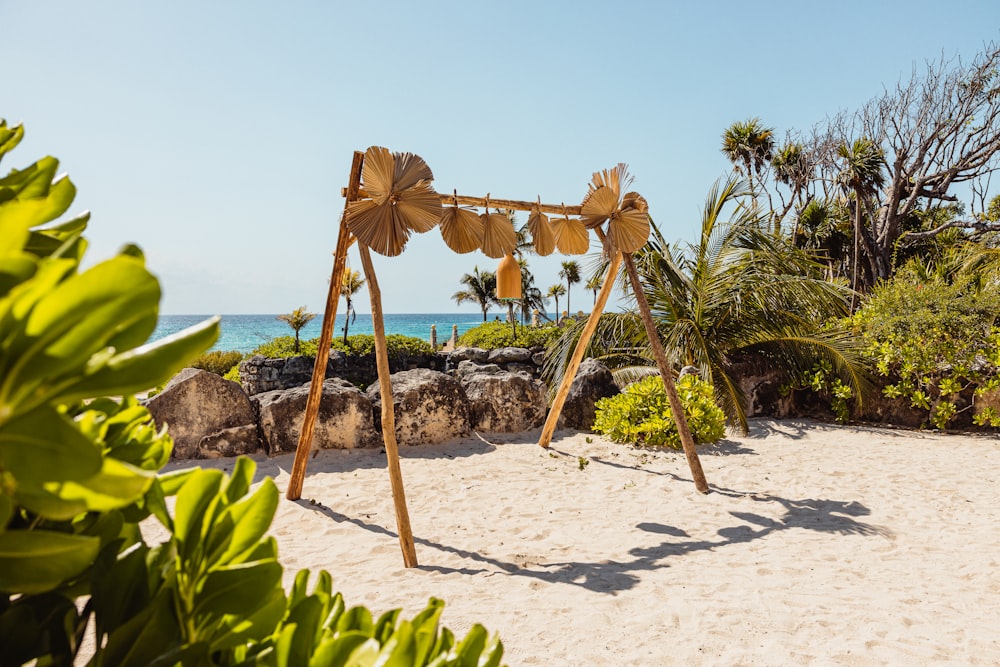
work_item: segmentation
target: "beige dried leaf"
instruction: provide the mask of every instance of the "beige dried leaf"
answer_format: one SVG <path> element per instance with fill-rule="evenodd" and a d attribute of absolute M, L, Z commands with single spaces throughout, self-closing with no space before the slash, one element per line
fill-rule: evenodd
<path fill-rule="evenodd" d="M 498 259 L 515 251 L 517 244 L 516 234 L 509 218 L 505 215 L 498 213 L 485 213 L 480 216 L 484 224 L 484 236 L 481 250 L 489 257 Z"/>
<path fill-rule="evenodd" d="M 629 209 L 615 214 L 609 222 L 607 239 L 610 245 L 625 253 L 635 252 L 646 244 L 650 231 L 649 218 L 647 213 L 634 209 Z"/>
<path fill-rule="evenodd" d="M 440 224 L 440 231 L 445 242 L 453 251 L 463 254 L 471 252 L 480 248 L 483 242 L 484 232 L 484 222 L 475 211 L 454 206 L 444 207 Z"/>
<path fill-rule="evenodd" d="M 589 192 L 581 207 L 582 220 L 587 229 L 592 229 L 604 223 L 618 210 L 619 203 L 617 195 L 609 186 L 601 186 Z"/>
<path fill-rule="evenodd" d="M 532 240 L 536 253 L 540 256 L 548 256 L 556 249 L 555 237 L 547 216 L 539 211 L 535 210 L 530 215 L 527 223 Z"/>
<path fill-rule="evenodd" d="M 348 226 L 351 232 L 359 241 L 380 254 L 388 256 L 395 256 L 401 253 L 409 234 L 405 225 L 395 219 L 395 207 L 388 205 L 377 205 L 374 200 L 368 199 L 349 203 L 346 213 Z"/>
<path fill-rule="evenodd" d="M 622 210 L 630 209 L 631 208 L 644 213 L 648 212 L 648 202 L 643 196 L 636 192 L 627 192 L 622 199 Z"/>
<path fill-rule="evenodd" d="M 404 190 L 414 186 L 421 181 L 429 182 L 433 180 L 433 175 L 429 167 L 421 157 L 411 153 L 394 153 L 393 187 L 398 190 Z"/>
<path fill-rule="evenodd" d="M 585 254 L 589 248 L 589 238 L 587 229 L 582 221 L 574 218 L 563 217 L 551 220 L 551 225 L 554 235 L 556 245 L 561 254 L 576 255 Z"/>
<path fill-rule="evenodd" d="M 415 185 L 400 192 L 396 204 L 396 210 L 410 230 L 419 233 L 427 232 L 438 224 L 442 211 L 440 196 L 426 182 L 420 181 Z"/>

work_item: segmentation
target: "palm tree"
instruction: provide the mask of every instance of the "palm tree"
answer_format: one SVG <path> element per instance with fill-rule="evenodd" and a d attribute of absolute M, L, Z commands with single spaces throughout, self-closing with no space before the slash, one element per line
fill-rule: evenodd
<path fill-rule="evenodd" d="M 566 293 L 567 307 L 567 311 L 571 313 L 570 306 L 570 293 L 572 284 L 578 284 L 581 280 L 579 263 L 573 260 L 568 260 L 561 263 L 562 268 L 557 275 L 566 281 L 567 287 Z"/>
<path fill-rule="evenodd" d="M 522 323 L 527 323 L 530 319 L 531 311 L 536 308 L 544 315 L 546 314 L 543 295 L 539 289 L 535 286 L 535 280 L 533 274 L 529 271 L 526 260 L 522 259 L 517 259 L 520 269 L 522 297 L 518 302 L 520 308 Z"/>
<path fill-rule="evenodd" d="M 487 271 L 480 272 L 478 267 L 474 267 L 473 274 L 464 274 L 460 281 L 467 288 L 453 294 L 452 299 L 459 305 L 468 302 L 474 302 L 480 305 L 483 316 L 483 321 L 486 322 L 488 311 L 491 305 L 499 305 L 496 295 L 496 277 L 495 273 Z"/>
<path fill-rule="evenodd" d="M 356 319 L 356 313 L 353 307 L 353 297 L 363 286 L 366 281 L 361 275 L 360 271 L 353 271 L 348 268 L 344 271 L 341 287 L 341 295 L 345 298 L 346 302 L 345 319 L 343 341 L 345 345 L 347 344 L 349 323 Z"/>
<path fill-rule="evenodd" d="M 732 178 L 716 183 L 710 191 L 702 218 L 700 241 L 685 248 L 667 246 L 655 225 L 649 242 L 636 258 L 637 269 L 666 353 L 674 367 L 693 366 L 715 387 L 716 400 L 724 410 L 731 425 L 746 431 L 745 397 L 738 384 L 738 373 L 752 366 L 778 370 L 792 378 L 825 358 L 860 399 L 869 392 L 855 340 L 847 330 L 824 329 L 822 323 L 847 314 L 849 291 L 844 284 L 823 280 L 821 264 L 760 227 L 762 212 L 736 204 L 747 192 L 744 183 Z M 623 382 L 647 373 L 654 360 L 642 322 L 635 313 L 614 313 L 604 315 L 587 353 L 605 360 Z M 582 326 L 575 326 L 561 337 L 547 375 L 558 375 L 572 351 Z M 723 210 L 735 205 L 735 211 L 727 222 L 722 219 Z M 629 354 L 607 353 L 607 349 L 633 351 Z"/>
<path fill-rule="evenodd" d="M 749 193 L 752 197 L 754 193 L 753 174 L 760 175 L 766 163 L 771 160 L 774 148 L 773 128 L 765 127 L 759 118 L 752 118 L 742 122 L 736 121 L 723 133 L 722 151 L 733 164 L 736 171 L 745 174 L 749 183 Z"/>
<path fill-rule="evenodd" d="M 300 330 L 316 317 L 316 313 L 310 313 L 306 311 L 306 306 L 302 306 L 287 314 L 278 315 L 275 319 L 288 323 L 295 333 L 295 344 L 294 350 L 297 355 L 300 350 Z"/>
<path fill-rule="evenodd" d="M 546 294 L 546 298 L 552 298 L 555 302 L 555 318 L 557 322 L 560 316 L 559 301 L 559 297 L 566 294 L 566 287 L 560 283 L 557 283 L 550 286 Z"/>
<path fill-rule="evenodd" d="M 871 199 L 885 183 L 885 177 L 883 171 L 884 153 L 876 143 L 866 137 L 862 137 L 851 144 L 843 143 L 838 148 L 838 155 L 843 161 L 838 177 L 838 181 L 847 193 L 854 195 L 854 247 L 852 289 L 856 292 L 859 288 L 859 260 L 861 253 L 861 243 L 864 239 L 868 256 L 871 263 L 869 267 L 869 283 L 873 282 L 878 273 L 875 264 L 879 259 L 875 256 L 874 244 L 867 235 L 868 231 L 862 224 L 862 212 L 868 209 L 871 218 Z M 853 311 L 855 301 L 852 296 L 851 307 Z"/>
<path fill-rule="evenodd" d="M 588 280 L 586 283 L 586 289 L 591 290 L 594 295 L 594 304 L 596 305 L 598 294 L 603 284 L 603 277 L 600 272 L 595 272 Z"/>

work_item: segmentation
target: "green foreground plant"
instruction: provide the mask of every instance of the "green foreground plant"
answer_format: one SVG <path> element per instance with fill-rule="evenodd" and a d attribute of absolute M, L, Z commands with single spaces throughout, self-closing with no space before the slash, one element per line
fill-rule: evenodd
<path fill-rule="evenodd" d="M 556 325 L 551 325 L 536 327 L 517 326 L 515 334 L 510 324 L 505 322 L 493 321 L 479 325 L 468 330 L 459 337 L 457 342 L 458 346 L 471 347 L 478 347 L 486 349 L 495 349 L 503 347 L 521 347 L 528 348 L 540 346 L 547 346 L 558 338 L 564 330 Z"/>
<path fill-rule="evenodd" d="M 290 593 L 284 592 L 275 539 L 266 535 L 279 500 L 273 480 L 265 477 L 254 486 L 255 465 L 248 458 L 237 459 L 232 474 L 195 468 L 157 476 L 170 457 L 172 440 L 131 395 L 165 381 L 212 345 L 219 335 L 217 318 L 145 346 L 156 325 L 160 290 L 139 249 L 129 245 L 111 259 L 82 271 L 87 214 L 53 224 L 70 207 L 76 190 L 67 177 L 55 178 L 58 161 L 48 157 L 0 179 L 0 648 L 0 665 L 70 665 L 86 659 L 91 666 L 250 665 L 500 665 L 502 645 L 477 624 L 461 642 L 438 623 L 443 603 L 432 598 L 427 608 L 408 622 L 394 610 L 375 619 L 365 607 L 348 608 L 323 571 L 308 592 L 309 572 L 299 572 Z M 0 158 L 19 142 L 24 130 L 0 124 Z M 146 536 L 155 520 L 167 535 L 157 543 Z M 93 656 L 79 654 L 87 633 L 91 633 Z"/>
<path fill-rule="evenodd" d="M 628 385 L 621 394 L 601 399 L 595 405 L 596 411 L 593 429 L 615 442 L 649 446 L 664 446 L 681 450 L 681 440 L 674 421 L 662 379 L 659 375 L 652 375 Z M 706 444 L 718 441 L 724 436 L 726 418 L 723 412 L 716 403 L 712 386 L 693 375 L 684 375 L 677 380 L 676 386 L 692 436 L 697 444 Z"/>

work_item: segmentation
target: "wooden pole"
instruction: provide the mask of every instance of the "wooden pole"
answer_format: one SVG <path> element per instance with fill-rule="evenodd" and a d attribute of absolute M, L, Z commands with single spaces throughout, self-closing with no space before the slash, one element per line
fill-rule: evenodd
<path fill-rule="evenodd" d="M 620 268 L 622 259 L 622 253 L 616 251 L 604 279 L 603 284 L 594 306 L 571 358 L 550 409 L 538 443 L 542 448 L 548 448 L 557 425 L 559 417 L 588 345 L 592 337 L 613 287 L 614 281 Z"/>
<path fill-rule="evenodd" d="M 669 365 L 644 292 L 633 260 L 630 254 L 625 254 L 624 261 L 629 279 L 652 350 L 670 403 L 671 411 L 679 433 L 683 448 L 697 491 L 706 495 L 710 490 L 697 454 L 695 447 L 673 379 L 672 370 Z"/>
<path fill-rule="evenodd" d="M 346 192 L 345 212 L 342 216 L 334 257 L 334 261 L 320 337 L 306 407 L 286 496 L 290 500 L 296 500 L 300 498 L 313 437 L 315 424 L 318 414 L 334 325 L 336 317 L 347 254 L 351 235 L 346 222 L 346 206 L 359 197 L 364 153 L 355 151 L 349 179 L 349 186 Z"/>
<path fill-rule="evenodd" d="M 380 388 L 382 431 L 387 458 L 398 531 L 405 567 L 409 568 L 418 566 L 406 503 L 395 431 L 394 408 L 386 339 L 385 335 L 380 291 L 368 247 L 359 242 L 358 248 L 365 274 L 371 302 L 377 368 Z"/>
<path fill-rule="evenodd" d="M 571 216 L 581 216 L 582 205 L 549 204 L 519 200 L 497 199 L 487 196 L 482 197 L 439 193 L 442 205 L 471 206 L 481 208 L 497 208 L 510 210 L 529 211 L 538 210 L 543 213 L 564 214 Z M 362 190 L 358 196 L 362 199 L 368 197 L 367 193 Z M 346 195 L 347 190 L 343 188 L 342 193 Z"/>

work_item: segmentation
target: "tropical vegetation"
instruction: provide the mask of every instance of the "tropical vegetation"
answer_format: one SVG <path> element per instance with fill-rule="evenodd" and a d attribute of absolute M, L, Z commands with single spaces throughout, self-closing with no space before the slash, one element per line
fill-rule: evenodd
<path fill-rule="evenodd" d="M 343 275 L 340 294 L 345 300 L 345 305 L 343 335 L 342 343 L 347 346 L 348 338 L 349 324 L 356 320 L 356 312 L 353 305 L 353 297 L 364 285 L 366 281 L 359 271 L 346 268 Z"/>
<path fill-rule="evenodd" d="M 468 302 L 473 302 L 479 305 L 482 312 L 484 322 L 486 322 L 488 312 L 491 306 L 501 304 L 496 297 L 496 276 L 494 272 L 480 271 L 476 265 L 471 274 L 464 274 L 459 282 L 466 287 L 453 294 L 452 298 L 458 306 Z"/>
<path fill-rule="evenodd" d="M 518 347 L 529 348 L 549 345 L 559 338 L 562 332 L 561 328 L 553 324 L 536 327 L 517 327 L 515 332 L 507 322 L 491 321 L 469 329 L 458 338 L 457 344 L 461 347 L 477 347 L 485 349 L 495 349 L 503 347 Z"/>
<path fill-rule="evenodd" d="M 298 355 L 300 347 L 300 330 L 310 323 L 316 317 L 316 313 L 311 313 L 307 311 L 305 306 L 301 306 L 290 313 L 278 315 L 276 319 L 286 322 L 294 331 L 295 345 L 295 351 Z"/>

